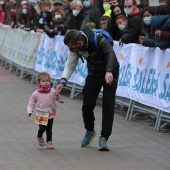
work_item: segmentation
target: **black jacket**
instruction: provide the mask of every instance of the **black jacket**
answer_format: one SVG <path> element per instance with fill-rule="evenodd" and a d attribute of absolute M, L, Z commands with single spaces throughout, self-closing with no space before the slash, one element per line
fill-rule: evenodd
<path fill-rule="evenodd" d="M 111 45 L 104 36 L 105 35 L 99 34 L 98 35 L 97 41 L 99 48 L 99 49 L 95 46 L 94 41 L 94 32 L 89 29 L 90 28 L 86 28 L 81 31 L 85 34 L 86 43 L 87 42 L 89 43 L 87 44 L 86 44 L 86 48 L 83 49 L 83 51 L 87 51 L 89 52 L 89 56 L 87 58 L 88 74 L 90 75 L 102 77 L 106 75 L 104 74 L 107 72 L 112 72 L 114 78 L 118 78 L 119 66 L 119 64 L 116 57 L 112 47 Z M 87 40 L 88 38 L 88 42 Z"/>
<path fill-rule="evenodd" d="M 80 30 L 81 25 L 84 17 L 84 10 L 83 8 L 77 16 L 75 16 L 71 13 L 68 17 L 66 23 L 65 21 L 64 29 L 64 33 L 68 32 L 67 31 L 67 30 L 72 29 Z"/>
<path fill-rule="evenodd" d="M 107 23 L 108 30 L 107 30 L 113 39 L 114 40 L 119 41 L 119 40 L 121 37 L 121 32 L 119 28 L 118 28 L 114 19 L 110 18 Z"/>
<path fill-rule="evenodd" d="M 139 39 L 138 41 L 140 34 L 141 36 L 142 22 L 142 17 L 140 13 L 139 13 L 137 14 L 136 14 L 132 16 L 128 16 L 128 29 L 127 33 L 122 36 L 121 39 L 122 42 L 127 44 L 128 43 L 139 43 Z"/>
<path fill-rule="evenodd" d="M 97 5 L 92 6 L 94 5 L 90 6 L 89 8 L 85 9 L 83 20 L 81 26 L 80 30 L 81 29 L 84 29 L 85 28 L 87 23 L 90 22 L 94 22 L 96 24 L 96 28 L 99 28 L 100 27 L 100 23 L 99 21 L 102 16 L 102 12 L 99 6 Z"/>
<path fill-rule="evenodd" d="M 151 47 L 155 47 L 155 29 L 151 28 L 153 27 L 147 26 L 146 29 L 146 34 L 144 39 L 143 40 L 143 44 L 141 45 Z"/>

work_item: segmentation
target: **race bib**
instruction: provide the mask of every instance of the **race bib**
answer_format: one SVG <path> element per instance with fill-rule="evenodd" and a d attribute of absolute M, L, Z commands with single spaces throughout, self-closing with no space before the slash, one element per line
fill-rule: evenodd
<path fill-rule="evenodd" d="M 39 112 L 37 110 L 35 118 L 35 123 L 47 126 L 49 115 L 49 113 L 45 113 Z"/>

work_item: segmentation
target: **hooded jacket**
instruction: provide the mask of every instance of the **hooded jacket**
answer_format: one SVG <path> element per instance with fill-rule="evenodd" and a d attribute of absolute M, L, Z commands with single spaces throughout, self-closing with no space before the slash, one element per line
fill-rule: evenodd
<path fill-rule="evenodd" d="M 165 14 L 167 15 L 157 15 L 152 17 L 151 20 L 150 25 L 155 29 L 160 29 L 162 31 L 169 31 L 170 27 L 170 14 Z M 160 47 L 162 49 L 166 49 L 164 48 L 170 47 L 170 42 L 165 40 L 162 40 L 161 37 L 157 36 L 155 38 L 155 47 Z"/>

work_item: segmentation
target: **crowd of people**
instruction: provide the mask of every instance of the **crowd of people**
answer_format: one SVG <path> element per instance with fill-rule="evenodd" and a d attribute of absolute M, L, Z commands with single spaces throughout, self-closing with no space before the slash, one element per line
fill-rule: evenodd
<path fill-rule="evenodd" d="M 139 43 L 144 46 L 153 47 L 159 47 L 163 49 L 170 47 L 170 13 L 168 1 L 166 5 L 161 5 L 157 7 L 148 6 L 144 8 L 139 0 L 70 0 L 37 0 L 36 6 L 33 6 L 29 1 L 25 0 L 20 2 L 13 0 L 0 0 L 0 23 L 4 24 L 9 25 L 13 28 L 19 28 L 28 31 L 34 30 L 36 32 L 46 32 L 47 35 L 52 38 L 56 35 L 65 35 L 66 32 L 71 29 L 81 30 L 86 27 L 90 28 L 91 30 L 98 29 L 102 29 L 108 31 L 111 36 L 114 40 L 120 41 L 120 43 Z"/>

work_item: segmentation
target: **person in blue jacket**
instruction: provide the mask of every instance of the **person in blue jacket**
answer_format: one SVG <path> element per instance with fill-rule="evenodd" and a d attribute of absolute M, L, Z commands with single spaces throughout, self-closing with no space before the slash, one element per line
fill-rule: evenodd
<path fill-rule="evenodd" d="M 166 31 L 170 30 L 170 14 L 169 10 L 170 10 L 167 5 L 160 5 L 157 10 L 157 15 L 151 17 L 150 23 L 151 27 L 153 27 L 155 30 Z M 155 47 L 158 47 L 162 49 L 166 49 L 166 48 L 170 47 L 170 41 L 162 40 L 160 36 L 155 36 Z"/>

